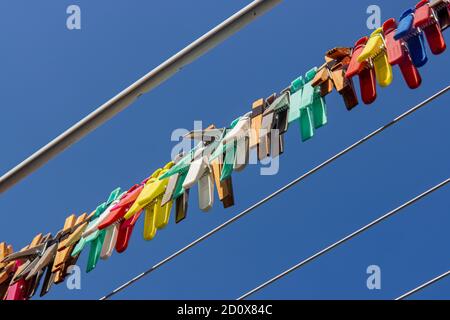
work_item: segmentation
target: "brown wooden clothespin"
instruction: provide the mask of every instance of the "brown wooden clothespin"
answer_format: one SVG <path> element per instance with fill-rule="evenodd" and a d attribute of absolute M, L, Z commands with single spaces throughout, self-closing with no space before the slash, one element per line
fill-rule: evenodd
<path fill-rule="evenodd" d="M 52 269 L 52 273 L 54 273 L 54 283 L 59 283 L 65 280 L 68 270 L 68 268 L 76 263 L 78 257 L 72 257 L 71 255 L 74 245 L 76 241 L 74 237 L 79 239 L 86 228 L 88 224 L 89 217 L 86 212 L 77 218 L 76 215 L 72 215 L 66 218 L 64 226 L 62 232 L 65 233 L 64 238 L 59 242 L 57 252 L 53 264 Z"/>
<path fill-rule="evenodd" d="M 178 197 L 175 201 L 175 209 L 176 207 L 175 216 L 175 222 L 178 223 L 185 219 L 187 214 L 188 208 L 189 193 L 189 189 L 184 191 L 182 195 Z"/>
<path fill-rule="evenodd" d="M 330 59 L 326 57 L 325 56 L 325 60 L 328 61 L 322 65 L 318 70 L 315 77 L 312 82 L 313 86 L 315 86 L 320 85 L 321 91 L 321 96 L 323 97 L 327 95 L 333 91 L 334 86 L 327 64 L 328 63 Z"/>
<path fill-rule="evenodd" d="M 339 92 L 343 98 L 347 109 L 350 110 L 359 104 L 354 87 L 353 81 L 345 76 L 346 71 L 351 59 L 351 48 L 338 47 L 330 50 L 325 54 L 325 64 L 321 66 L 312 82 L 312 86 L 321 86 L 321 95 L 324 96 L 330 93 L 333 87 Z"/>
<path fill-rule="evenodd" d="M 260 131 L 262 122 L 262 117 L 264 110 L 265 104 L 266 106 L 265 100 L 262 98 L 255 101 L 252 106 L 251 123 L 250 138 L 249 147 L 250 149 L 257 148 L 258 148 L 259 144 Z"/>
<path fill-rule="evenodd" d="M 210 165 L 211 165 L 213 175 L 216 186 L 219 199 L 222 203 L 224 208 L 230 207 L 234 205 L 234 196 L 231 176 L 224 180 L 220 180 L 222 170 L 223 162 L 223 157 L 221 156 L 218 158 L 213 160 Z"/>

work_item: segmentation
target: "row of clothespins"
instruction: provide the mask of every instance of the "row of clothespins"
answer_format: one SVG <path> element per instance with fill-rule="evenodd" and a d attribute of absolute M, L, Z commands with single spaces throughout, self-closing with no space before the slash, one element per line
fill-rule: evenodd
<path fill-rule="evenodd" d="M 393 80 L 392 65 L 398 65 L 408 86 L 413 89 L 420 86 L 421 78 L 418 69 L 428 61 L 425 39 L 433 54 L 440 54 L 447 48 L 441 31 L 450 26 L 450 0 L 424 0 L 403 14 L 398 23 L 393 18 L 387 21 L 369 37 L 361 38 L 353 48 L 335 48 L 325 54 L 325 63 L 321 67 L 312 69 L 292 82 L 290 86 L 279 94 L 255 101 L 251 111 L 233 121 L 228 128 L 216 128 L 213 124 L 204 130 L 192 131 L 185 137 L 199 142 L 196 147 L 186 154 L 178 157 L 153 173 L 150 177 L 126 191 L 117 188 L 91 214 L 73 215 L 67 218 L 62 229 L 54 237 L 50 234 L 36 236 L 28 246 L 17 252 L 13 252 L 12 246 L 0 243 L 0 297 L 9 300 L 24 300 L 33 296 L 43 277 L 41 296 L 47 293 L 53 284 L 63 282 L 70 266 L 75 264 L 81 252 L 89 244 L 90 248 L 87 266 L 87 273 L 95 268 L 99 260 L 109 258 L 115 250 L 120 253 L 127 249 L 135 225 L 143 212 L 144 218 L 144 239 L 149 240 L 154 238 L 158 229 L 164 228 L 168 223 L 173 204 L 175 204 L 175 222 L 179 222 L 186 217 L 189 191 L 194 185 L 198 184 L 199 204 L 200 210 L 207 211 L 213 206 L 215 188 L 225 209 L 234 204 L 232 172 L 242 170 L 248 162 L 250 150 L 256 149 L 260 161 L 268 156 L 275 157 L 284 152 L 284 134 L 292 122 L 299 122 L 302 141 L 309 140 L 316 130 L 327 123 L 325 96 L 335 89 L 341 94 L 349 111 L 359 103 L 352 79 L 355 75 L 359 77 L 362 100 L 367 105 L 376 99 L 376 82 L 383 87 L 388 86 Z"/>

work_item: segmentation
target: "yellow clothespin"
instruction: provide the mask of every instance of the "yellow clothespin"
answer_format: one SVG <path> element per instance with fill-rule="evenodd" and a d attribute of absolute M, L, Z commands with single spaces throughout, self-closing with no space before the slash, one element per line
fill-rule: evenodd
<path fill-rule="evenodd" d="M 358 62 L 371 61 L 373 64 L 375 71 L 377 80 L 380 86 L 384 87 L 388 86 L 392 83 L 393 79 L 393 74 L 392 67 L 389 63 L 386 48 L 383 32 L 382 28 L 377 28 L 371 35 L 364 49 L 358 58 Z"/>
<path fill-rule="evenodd" d="M 169 170 L 175 164 L 171 161 L 161 169 L 155 171 L 145 184 L 144 188 L 134 203 L 125 215 L 124 218 L 128 220 L 129 219 L 142 210 L 145 210 L 144 227 L 143 235 L 145 240 L 152 240 L 156 234 L 157 229 L 162 229 L 168 224 L 173 201 L 170 201 L 161 206 L 162 199 L 168 183 L 169 178 L 160 180 L 158 178 Z"/>

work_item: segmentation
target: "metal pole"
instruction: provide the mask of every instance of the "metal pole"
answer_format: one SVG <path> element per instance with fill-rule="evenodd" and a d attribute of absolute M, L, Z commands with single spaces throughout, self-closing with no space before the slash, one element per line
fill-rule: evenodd
<path fill-rule="evenodd" d="M 182 68 L 195 60 L 257 18 L 281 2 L 283 0 L 256 0 L 251 3 L 196 40 L 117 95 L 36 152 L 5 174 L 0 179 L 0 194 L 7 190 L 42 166 L 52 158 L 113 117 L 128 106 L 143 94 L 153 89 L 172 76 Z"/>

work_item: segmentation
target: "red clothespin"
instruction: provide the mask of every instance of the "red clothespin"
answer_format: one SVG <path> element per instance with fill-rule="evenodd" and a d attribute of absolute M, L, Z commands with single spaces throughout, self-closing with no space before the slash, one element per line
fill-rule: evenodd
<path fill-rule="evenodd" d="M 389 63 L 392 65 L 399 65 L 402 74 L 408 86 L 412 89 L 414 89 L 420 86 L 422 81 L 420 74 L 413 62 L 406 44 L 405 44 L 404 40 L 395 40 L 394 36 L 398 25 L 395 19 L 392 18 L 386 21 L 383 25 L 383 30 Z"/>
<path fill-rule="evenodd" d="M 430 6 L 436 15 L 441 27 L 442 32 L 443 31 L 449 27 L 450 27 L 450 0 L 431 0 L 430 2 Z"/>
<path fill-rule="evenodd" d="M 122 222 L 119 227 L 117 239 L 115 248 L 118 253 L 120 253 L 124 252 L 127 248 L 135 225 L 139 218 L 142 213 L 142 211 L 141 211 L 136 214 L 130 219 L 122 221 Z"/>
<path fill-rule="evenodd" d="M 376 99 L 377 95 L 376 88 L 376 79 L 375 72 L 373 68 L 368 61 L 358 62 L 358 58 L 364 49 L 369 37 L 363 37 L 357 41 L 354 47 L 352 54 L 351 60 L 346 73 L 346 78 L 350 79 L 358 74 L 359 79 L 362 99 L 365 104 L 369 104 L 373 103 Z"/>
<path fill-rule="evenodd" d="M 98 227 L 99 230 L 103 230 L 122 219 L 128 210 L 134 203 L 144 187 L 144 185 L 147 180 L 144 180 L 141 184 L 137 184 L 130 188 L 117 205 L 111 209 L 111 213 L 109 217 L 102 222 Z"/>
<path fill-rule="evenodd" d="M 29 284 L 31 280 L 25 280 L 25 278 L 21 278 L 16 282 L 9 286 L 5 297 L 4 300 L 28 300 L 29 298 Z M 21 267 L 23 263 L 20 259 L 15 262 L 15 266 L 13 272 L 15 272 Z"/>
<path fill-rule="evenodd" d="M 102 230 L 107 228 L 113 224 L 119 224 L 117 238 L 115 248 L 118 253 L 122 253 L 127 249 L 134 227 L 140 216 L 141 212 L 137 213 L 131 219 L 125 220 L 124 216 L 130 208 L 134 203 L 142 191 L 144 186 L 148 179 L 145 179 L 141 184 L 137 184 L 130 188 L 117 205 L 111 209 L 111 215 L 100 224 L 97 229 Z"/>
<path fill-rule="evenodd" d="M 414 17 L 414 27 L 422 29 L 426 36 L 428 43 L 433 54 L 437 55 L 445 51 L 446 45 L 441 29 L 439 22 L 434 11 L 429 4 L 429 0 L 421 0 L 416 6 Z"/>

